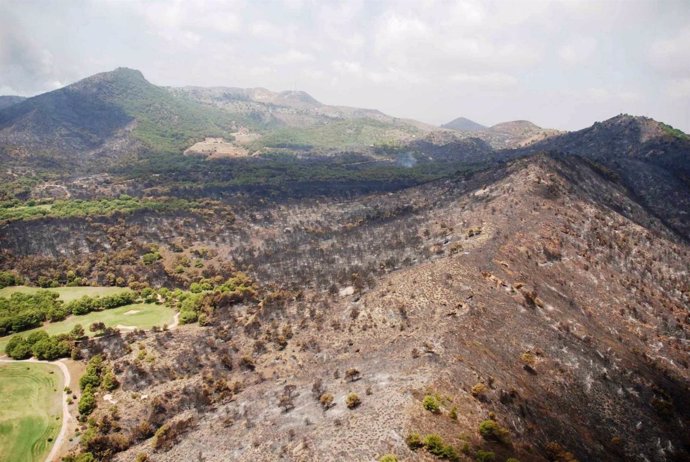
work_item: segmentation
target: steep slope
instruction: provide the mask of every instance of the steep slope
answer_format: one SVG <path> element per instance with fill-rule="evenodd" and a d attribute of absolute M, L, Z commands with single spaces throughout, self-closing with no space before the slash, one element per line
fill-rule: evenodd
<path fill-rule="evenodd" d="M 690 217 L 687 212 L 690 208 L 690 137 L 682 132 L 653 119 L 622 114 L 584 129 L 554 137 L 532 145 L 514 153 L 523 154 L 546 151 L 558 152 L 567 155 L 576 155 L 593 161 L 614 179 L 621 183 L 653 213 L 686 238 L 690 238 Z"/>
<path fill-rule="evenodd" d="M 411 450 L 404 441 L 411 433 L 437 434 L 457 452 L 459 461 L 475 460 L 479 449 L 494 451 L 500 461 L 512 456 L 524 461 L 569 460 L 605 460 L 683 460 L 690 450 L 687 434 L 690 375 L 686 358 L 689 248 L 622 188 L 582 158 L 539 157 L 519 160 L 505 167 L 407 189 L 394 195 L 376 194 L 350 201 L 317 200 L 238 207 L 233 227 L 190 227 L 180 236 L 246 268 L 264 288 L 257 300 L 240 300 L 213 293 L 204 301 L 205 327 L 187 326 L 174 331 L 109 337 L 88 345 L 90 353 L 105 351 L 121 385 L 93 416 L 97 435 L 85 448 L 98 454 L 117 447 L 115 460 L 127 461 L 144 452 L 156 460 L 263 461 L 374 460 L 389 452 L 405 460 L 437 460 L 424 449 Z M 164 255 L 173 238 L 165 230 L 143 226 L 147 242 L 159 244 Z M 481 437 L 479 423 L 492 419 L 508 432 Z M 439 412 L 429 412 L 421 402 L 426 395 L 438 395 Z M 349 410 L 345 402 L 350 391 L 358 394 L 362 404 Z M 112 424 L 112 400 L 117 408 L 117 424 Z M 119 226 L 131 233 L 137 229 L 123 221 Z M 334 407 L 319 398 L 330 393 Z"/>
<path fill-rule="evenodd" d="M 485 130 L 489 127 L 482 125 L 464 117 L 459 117 L 445 124 L 441 125 L 441 127 L 455 130 L 468 132 L 481 131 Z"/>

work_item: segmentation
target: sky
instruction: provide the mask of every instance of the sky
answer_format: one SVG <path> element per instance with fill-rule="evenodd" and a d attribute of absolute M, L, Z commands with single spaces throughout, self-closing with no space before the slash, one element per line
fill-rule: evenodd
<path fill-rule="evenodd" d="M 172 0 L 168 1 L 76 0 L 0 0 L 0 94 L 32 95 L 55 89 L 90 75 L 123 66 L 141 70 L 148 80 L 158 85 L 260 87 L 276 90 L 304 90 L 323 103 L 378 109 L 391 115 L 440 125 L 462 115 L 485 125 L 524 118 L 544 127 L 574 130 L 622 113 L 651 116 L 690 133 L 690 0 L 595 0 L 589 1 L 479 0 L 352 0 L 341 2 L 322 0 Z"/>

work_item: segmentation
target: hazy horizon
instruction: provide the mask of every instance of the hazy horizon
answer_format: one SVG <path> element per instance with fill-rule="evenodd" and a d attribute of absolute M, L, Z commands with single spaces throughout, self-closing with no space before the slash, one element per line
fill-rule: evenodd
<path fill-rule="evenodd" d="M 375 108 L 391 115 L 439 125 L 461 116 L 486 125 L 523 118 L 545 127 L 574 130 L 622 113 L 649 116 L 690 132 L 690 3 L 679 1 L 542 2 L 470 1 L 367 2 L 357 1 L 344 3 L 289 0 L 253 3 L 243 1 L 129 2 L 83 0 L 72 2 L 0 1 L 0 93 L 29 96 L 58 88 L 93 74 L 123 67 L 138 69 L 153 84 L 171 86 L 263 87 L 274 91 L 303 90 L 325 104 Z"/>

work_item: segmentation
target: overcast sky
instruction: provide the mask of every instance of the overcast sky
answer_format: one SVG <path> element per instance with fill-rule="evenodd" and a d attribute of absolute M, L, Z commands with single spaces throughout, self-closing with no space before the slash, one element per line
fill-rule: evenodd
<path fill-rule="evenodd" d="M 265 87 L 272 90 L 304 89 L 323 103 L 375 108 L 393 115 L 439 124 L 461 115 L 488 125 L 507 120 L 528 119 L 546 128 L 579 129 L 622 112 L 653 117 L 690 132 L 690 1 L 595 0 L 591 1 L 475 1 L 399 0 L 330 2 L 325 0 L 217 1 L 0 0 L 0 94 L 32 95 L 59 87 L 92 74 L 124 66 L 141 70 L 150 82 L 162 85 Z"/>

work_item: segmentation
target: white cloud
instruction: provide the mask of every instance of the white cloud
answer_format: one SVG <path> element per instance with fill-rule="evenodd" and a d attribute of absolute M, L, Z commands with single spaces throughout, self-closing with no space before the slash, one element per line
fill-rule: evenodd
<path fill-rule="evenodd" d="M 342 61 L 336 60 L 331 63 L 332 69 L 339 75 L 366 81 L 376 84 L 381 84 L 385 83 L 390 84 L 421 84 L 428 83 L 427 79 L 421 75 L 392 67 L 374 70 L 362 65 L 361 63 L 352 61 Z"/>
<path fill-rule="evenodd" d="M 675 98 L 690 98 L 690 77 L 685 77 L 687 78 L 676 79 L 669 81 L 666 88 L 667 93 L 670 97 Z"/>
<path fill-rule="evenodd" d="M 263 39 L 274 40 L 279 39 L 283 37 L 283 30 L 279 27 L 269 22 L 265 21 L 259 21 L 252 24 L 249 28 L 249 32 L 255 37 Z"/>
<path fill-rule="evenodd" d="M 648 51 L 648 56 L 650 64 L 656 68 L 657 70 L 670 76 L 690 76 L 690 27 L 686 27 L 672 36 L 657 40 L 653 42 Z"/>
<path fill-rule="evenodd" d="M 450 82 L 473 86 L 498 89 L 504 89 L 514 87 L 518 84 L 518 80 L 513 75 L 495 72 L 493 73 L 474 74 L 462 73 L 453 74 L 449 78 Z"/>
<path fill-rule="evenodd" d="M 583 64 L 590 59 L 597 49 L 597 40 L 590 37 L 581 37 L 572 40 L 560 47 L 558 54 L 559 58 L 568 66 L 574 66 Z"/>
<path fill-rule="evenodd" d="M 456 110 L 484 119 L 531 118 L 553 127 L 584 126 L 596 114 L 617 113 L 622 109 L 655 115 L 687 130 L 690 123 L 686 102 L 690 89 L 690 11 L 685 0 L 666 0 L 662 8 L 654 2 L 551 0 L 354 0 L 350 1 L 272 0 L 261 2 L 242 0 L 149 0 L 142 2 L 115 0 L 83 0 L 78 8 L 38 0 L 0 1 L 0 89 L 24 94 L 53 89 L 56 84 L 120 66 L 138 67 L 154 84 L 261 87 L 279 90 L 289 87 L 308 91 L 326 103 L 373 107 L 398 115 L 440 122 Z"/>
<path fill-rule="evenodd" d="M 265 58 L 266 61 L 272 64 L 277 65 L 289 65 L 300 64 L 312 62 L 316 59 L 312 55 L 295 49 L 291 49 L 284 52 Z"/>
<path fill-rule="evenodd" d="M 121 3 L 122 7 L 132 7 L 133 14 L 142 16 L 153 33 L 168 41 L 180 43 L 179 37 L 188 38 L 190 33 L 199 38 L 212 34 L 225 35 L 239 33 L 242 29 L 241 13 L 243 5 L 242 1 L 185 0 L 164 1 L 158 0 L 141 3 Z"/>
<path fill-rule="evenodd" d="M 601 87 L 590 87 L 581 92 L 581 96 L 593 103 L 629 103 L 634 102 L 640 99 L 640 95 L 635 91 L 620 89 L 613 90 Z M 572 97 L 577 95 L 571 93 Z"/>

